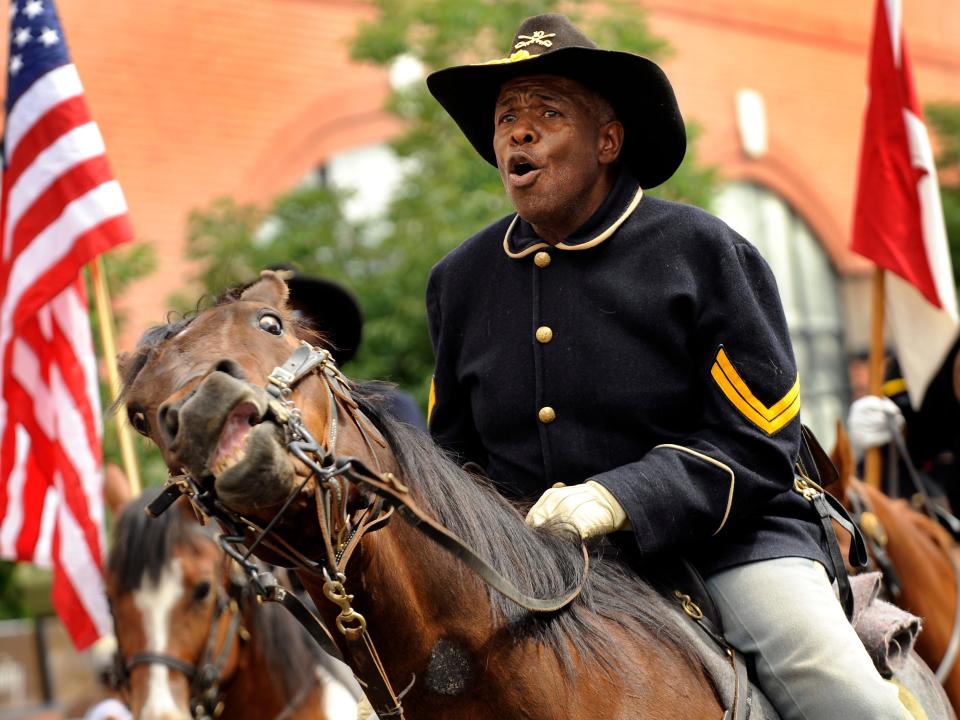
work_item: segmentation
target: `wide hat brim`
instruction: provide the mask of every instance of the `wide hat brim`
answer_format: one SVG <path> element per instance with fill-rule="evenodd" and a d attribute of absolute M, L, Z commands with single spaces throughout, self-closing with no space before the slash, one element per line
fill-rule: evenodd
<path fill-rule="evenodd" d="M 612 104 L 625 130 L 621 159 L 635 175 L 643 188 L 655 187 L 670 178 L 682 162 L 686 148 L 685 126 L 671 84 L 660 67 L 652 61 L 636 54 L 587 47 L 571 46 L 520 59 L 507 59 L 497 63 L 455 66 L 434 72 L 427 79 L 428 89 L 454 120 L 479 154 L 492 165 L 497 165 L 493 147 L 495 104 L 503 83 L 516 77 L 545 74 L 571 78 L 594 90 Z"/>
<path fill-rule="evenodd" d="M 331 353 L 338 364 L 344 364 L 355 356 L 362 338 L 363 316 L 358 302 L 346 288 L 325 279 L 298 274 L 286 280 L 289 290 L 288 305 L 297 317 L 313 329 L 322 333 L 331 346 Z"/>

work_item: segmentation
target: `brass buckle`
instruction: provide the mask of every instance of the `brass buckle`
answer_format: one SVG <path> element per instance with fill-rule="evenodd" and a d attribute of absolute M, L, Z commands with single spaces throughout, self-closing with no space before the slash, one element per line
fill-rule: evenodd
<path fill-rule="evenodd" d="M 354 596 L 347 594 L 343 584 L 339 579 L 325 581 L 323 588 L 325 597 L 342 609 L 336 620 L 336 624 L 339 631 L 350 640 L 366 631 L 366 622 L 364 617 L 352 608 L 351 603 Z M 356 623 L 355 627 L 347 627 L 351 623 Z"/>
<path fill-rule="evenodd" d="M 803 476 L 796 476 L 794 482 L 794 489 L 806 499 L 807 501 L 812 502 L 817 495 L 821 492 L 819 488 L 814 485 L 810 479 Z"/>
<path fill-rule="evenodd" d="M 702 611 L 696 603 L 692 599 L 690 595 L 685 594 L 678 590 L 674 592 L 675 597 L 679 600 L 683 611 L 690 617 L 696 621 L 701 620 L 704 616 Z"/>

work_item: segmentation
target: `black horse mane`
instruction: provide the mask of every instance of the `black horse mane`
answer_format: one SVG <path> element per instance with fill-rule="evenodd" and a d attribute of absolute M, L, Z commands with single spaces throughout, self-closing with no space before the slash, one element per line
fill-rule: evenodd
<path fill-rule="evenodd" d="M 384 408 L 382 396 L 383 382 L 355 385 L 354 396 L 363 411 L 380 429 L 397 460 L 405 482 L 418 503 L 526 593 L 539 597 L 560 596 L 573 587 L 582 574 L 583 560 L 580 544 L 555 528 L 533 529 L 526 525 L 520 508 L 502 496 L 490 481 L 460 469 L 423 431 L 391 418 Z M 581 595 L 568 609 L 546 614 L 530 613 L 490 588 L 489 596 L 495 615 L 505 619 L 515 638 L 532 637 L 550 647 L 569 669 L 570 663 L 569 646 L 583 659 L 596 658 L 611 671 L 630 659 L 597 621 L 598 616 L 615 622 L 627 630 L 673 645 L 685 658 L 697 664 L 684 631 L 675 620 L 676 614 L 658 592 L 622 560 L 613 544 L 603 540 L 592 543 L 590 569 Z"/>
<path fill-rule="evenodd" d="M 155 519 L 147 516 L 143 509 L 160 493 L 158 488 L 147 488 L 141 495 L 128 503 L 116 519 L 113 543 L 106 562 L 108 574 L 115 579 L 119 593 L 135 592 L 145 577 L 157 582 L 175 547 L 184 542 L 195 548 L 200 543 L 214 541 L 193 520 L 175 505 Z M 284 696 L 291 697 L 304 687 L 317 681 L 315 670 L 318 652 L 311 638 L 285 609 L 272 603 L 248 602 L 251 636 L 269 671 L 271 685 L 280 689 Z"/>

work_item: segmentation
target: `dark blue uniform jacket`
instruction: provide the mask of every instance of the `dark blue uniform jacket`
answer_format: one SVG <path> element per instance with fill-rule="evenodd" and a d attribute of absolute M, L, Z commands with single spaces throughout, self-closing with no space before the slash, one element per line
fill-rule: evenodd
<path fill-rule="evenodd" d="M 429 322 L 436 360 L 430 429 L 438 443 L 463 461 L 479 462 L 506 496 L 532 501 L 555 482 L 573 484 L 592 479 L 609 489 L 625 509 L 642 559 L 669 550 L 683 550 L 705 574 L 750 561 L 790 556 L 808 557 L 830 566 L 822 546 L 823 534 L 809 503 L 792 489 L 800 429 L 798 376 L 775 279 L 756 249 L 720 220 L 693 207 L 643 196 L 637 181 L 623 173 L 605 203 L 576 234 L 556 247 L 547 246 L 521 218 L 508 216 L 465 241 L 433 267 L 427 290 Z"/>

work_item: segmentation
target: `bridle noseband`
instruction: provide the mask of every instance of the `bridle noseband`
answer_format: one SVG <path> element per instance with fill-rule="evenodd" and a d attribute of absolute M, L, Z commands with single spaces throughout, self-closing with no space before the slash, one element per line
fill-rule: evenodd
<path fill-rule="evenodd" d="M 530 612 L 556 612 L 573 602 L 583 589 L 589 566 L 588 552 L 583 546 L 584 570 L 578 584 L 559 598 L 535 598 L 521 592 L 469 546 L 419 508 L 409 494 L 409 490 L 392 472 L 374 471 L 357 458 L 336 455 L 336 445 L 340 428 L 338 405 L 343 405 L 375 460 L 373 445 L 388 446 L 379 432 L 365 416 L 349 391 L 350 383 L 336 365 L 329 352 L 303 342 L 283 365 L 274 368 L 266 384 L 269 411 L 284 429 L 288 451 L 312 471 L 293 490 L 264 528 L 223 505 L 212 489 L 205 489 L 187 475 L 176 476 L 146 511 L 156 517 L 183 494 L 206 516 L 214 517 L 229 531 L 219 537 L 222 548 L 246 570 L 254 590 L 267 600 L 283 603 L 323 648 L 334 657 L 344 659 L 329 630 L 294 594 L 279 584 L 271 573 L 262 571 L 249 560 L 254 549 L 261 544 L 293 563 L 300 570 L 323 579 L 323 595 L 340 610 L 335 623 L 340 634 L 351 644 L 362 644 L 380 678 L 369 684 L 360 681 L 380 718 L 405 717 L 400 700 L 415 682 L 396 694 L 367 629 L 365 618 L 352 607 L 353 596 L 346 591 L 346 570 L 350 557 L 364 536 L 385 526 L 396 509 L 413 526 L 470 567 L 490 586 Z M 314 477 L 318 521 L 324 545 L 322 563 L 313 562 L 271 531 L 297 496 Z M 315 372 L 324 381 L 330 416 L 325 444 L 318 443 L 304 424 L 300 412 L 291 399 L 294 386 Z M 362 485 L 377 497 L 351 519 L 347 504 L 350 485 Z M 254 541 L 246 548 L 245 530 L 253 533 Z"/>

